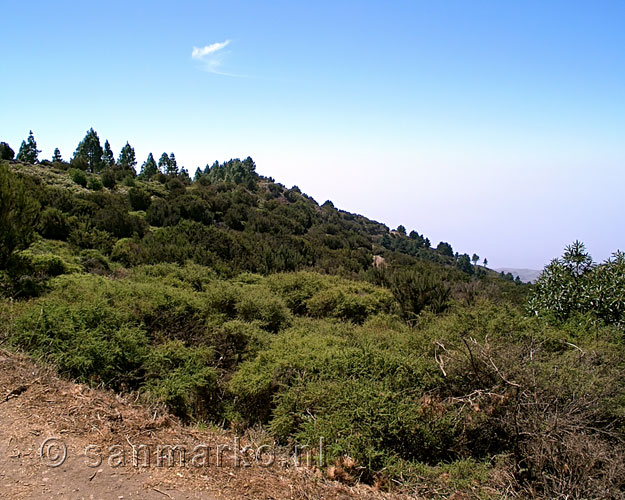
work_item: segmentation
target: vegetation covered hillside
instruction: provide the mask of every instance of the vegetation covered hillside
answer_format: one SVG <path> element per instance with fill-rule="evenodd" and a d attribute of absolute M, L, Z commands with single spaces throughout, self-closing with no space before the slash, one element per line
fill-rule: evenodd
<path fill-rule="evenodd" d="M 0 268 L 2 341 L 56 366 L 61 374 L 86 383 L 136 394 L 143 402 L 162 402 L 185 422 L 224 425 L 238 432 L 261 428 L 268 438 L 286 446 L 305 443 L 318 452 L 320 440 L 324 442 L 325 475 L 347 482 L 363 481 L 387 489 L 398 487 L 429 496 L 447 496 L 459 490 L 480 498 L 499 498 L 504 492 L 521 497 L 618 498 L 624 493 L 625 363 L 623 340 L 625 277 L 622 254 L 598 267 L 577 242 L 547 268 L 534 289 L 477 265 L 479 256 L 457 255 L 445 241 L 432 248 L 427 237 L 399 226 L 395 231 L 365 217 L 338 210 L 329 201 L 320 206 L 295 187 L 289 189 L 257 174 L 252 158 L 216 163 L 196 172 L 193 180 L 177 164 L 174 153 L 148 157 L 136 176 L 134 150 L 126 143 L 116 161 L 107 140 L 103 148 L 96 133 L 90 129 L 69 163 L 56 150 L 54 161 L 40 161 L 33 135 L 23 143 L 15 161 L 8 145 L 1 146 L 0 185 Z"/>

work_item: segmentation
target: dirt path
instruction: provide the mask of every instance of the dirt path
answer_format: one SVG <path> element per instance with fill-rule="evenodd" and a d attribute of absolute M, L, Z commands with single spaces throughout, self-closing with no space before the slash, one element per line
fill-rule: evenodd
<path fill-rule="evenodd" d="M 0 350 L 0 497 L 16 499 L 126 499 L 167 500 L 239 498 L 278 499 L 406 498 L 406 496 L 385 494 L 363 485 L 351 487 L 323 479 L 314 467 L 293 467 L 291 457 L 259 453 L 261 444 L 248 438 L 239 442 L 229 433 L 218 431 L 201 431 L 180 425 L 175 419 L 109 393 L 61 380 L 48 370 L 37 366 L 25 357 Z"/>

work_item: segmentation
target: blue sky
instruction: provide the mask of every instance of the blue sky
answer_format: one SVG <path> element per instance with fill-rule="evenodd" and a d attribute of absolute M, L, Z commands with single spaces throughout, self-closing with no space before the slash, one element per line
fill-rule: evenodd
<path fill-rule="evenodd" d="M 329 198 L 340 208 L 361 213 L 395 228 L 400 223 L 437 241 L 446 240 L 458 251 L 488 257 L 489 265 L 540 268 L 576 238 L 585 241 L 596 260 L 607 258 L 617 248 L 625 250 L 624 200 L 625 172 L 625 2 L 506 2 L 484 1 L 406 2 L 104 2 L 32 1 L 26 6 L 4 1 L 0 77 L 0 138 L 16 148 L 32 128 L 45 158 L 58 146 L 68 159 L 88 128 L 94 127 L 102 140 L 109 139 L 116 154 L 128 139 L 142 162 L 151 150 L 156 156 L 172 150 L 192 174 L 198 165 L 251 155 L 261 172 L 290 187 L 294 183 L 321 203 Z"/>

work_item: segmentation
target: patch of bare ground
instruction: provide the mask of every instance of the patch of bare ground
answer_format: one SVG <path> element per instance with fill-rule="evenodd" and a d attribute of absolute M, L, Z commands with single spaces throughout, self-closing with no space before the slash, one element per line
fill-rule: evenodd
<path fill-rule="evenodd" d="M 37 365 L 25 356 L 0 350 L 0 497 L 16 499 L 180 499 L 342 499 L 355 498 L 376 499 L 409 498 L 409 494 L 380 492 L 366 485 L 349 486 L 323 478 L 317 468 L 303 465 L 295 468 L 292 457 L 278 449 L 273 465 L 265 466 L 272 458 L 268 447 L 261 454 L 252 434 L 236 443 L 234 434 L 217 430 L 201 430 L 183 425 L 164 411 L 143 406 L 118 395 L 60 379 L 49 369 Z M 237 443 L 238 454 L 236 462 L 232 451 Z M 167 446 L 179 446 L 173 452 Z"/>

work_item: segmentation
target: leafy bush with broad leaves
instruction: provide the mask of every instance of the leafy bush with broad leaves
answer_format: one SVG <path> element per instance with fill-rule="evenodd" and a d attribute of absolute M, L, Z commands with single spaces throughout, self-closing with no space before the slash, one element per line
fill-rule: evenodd
<path fill-rule="evenodd" d="M 527 303 L 530 314 L 543 317 L 559 322 L 564 321 L 576 314 L 589 314 L 607 323 L 625 327 L 625 253 L 618 251 L 611 258 L 600 264 L 595 264 L 582 242 L 576 241 L 565 249 L 563 256 L 547 265 L 534 285 L 534 290 Z"/>

